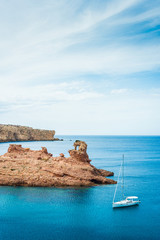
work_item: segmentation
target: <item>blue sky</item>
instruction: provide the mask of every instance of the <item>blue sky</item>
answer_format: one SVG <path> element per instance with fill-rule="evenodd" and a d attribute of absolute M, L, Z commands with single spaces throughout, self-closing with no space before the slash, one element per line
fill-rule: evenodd
<path fill-rule="evenodd" d="M 0 87 L 1 91 L 0 98 L 0 123 L 9 124 L 17 124 L 31 126 L 36 128 L 55 129 L 58 134 L 76 134 L 143 135 L 160 135 L 160 129 L 160 24 L 160 0 L 103 0 L 99 1 L 93 0 L 41 0 L 37 1 L 29 0 L 0 0 Z"/>

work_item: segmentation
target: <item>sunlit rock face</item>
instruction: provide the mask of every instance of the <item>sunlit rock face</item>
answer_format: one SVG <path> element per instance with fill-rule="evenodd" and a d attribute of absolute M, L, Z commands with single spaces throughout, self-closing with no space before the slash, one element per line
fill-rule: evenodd
<path fill-rule="evenodd" d="M 59 139 L 54 139 L 55 131 L 53 130 L 48 130 L 34 129 L 30 127 L 21 126 L 13 125 L 6 125 L 0 124 L 0 142 L 8 142 L 25 141 L 43 141 L 48 140 L 46 141 L 53 140 L 57 140 Z"/>
<path fill-rule="evenodd" d="M 113 176 L 113 172 L 108 171 L 95 168 L 94 166 L 89 163 L 91 162 L 87 153 L 87 143 L 85 149 L 81 148 L 83 146 L 79 145 L 79 149 L 69 150 L 70 157 L 66 158 L 63 153 L 60 153 L 60 156 L 56 157 L 49 153 L 45 147 L 42 147 L 42 150 L 30 150 L 30 148 L 24 148 L 20 145 L 12 144 L 9 147 L 8 152 L 1 156 L 0 157 L 0 185 L 17 186 L 44 186 L 49 187 L 54 186 L 54 187 L 77 186 L 93 186 L 101 184 L 114 184 L 117 182 L 111 179 L 107 179 L 106 176 Z M 81 144 L 81 141 L 78 142 Z"/>

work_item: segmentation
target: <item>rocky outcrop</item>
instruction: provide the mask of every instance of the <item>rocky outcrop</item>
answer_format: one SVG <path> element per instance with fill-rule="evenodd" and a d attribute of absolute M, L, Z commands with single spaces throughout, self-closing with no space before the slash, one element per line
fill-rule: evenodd
<path fill-rule="evenodd" d="M 56 138 L 54 138 L 55 132 L 54 130 L 46 130 L 34 129 L 30 127 L 21 126 L 15 125 L 6 125 L 0 124 L 0 142 L 7 142 L 26 141 L 47 141 L 60 140 Z"/>
<path fill-rule="evenodd" d="M 94 166 L 90 164 L 91 161 L 88 156 L 87 151 L 87 144 L 85 149 L 80 148 L 69 151 L 70 157 L 66 158 L 62 152 L 59 157 L 54 157 L 49 153 L 45 147 L 42 147 L 42 150 L 36 151 L 29 148 L 24 148 L 20 145 L 11 144 L 9 147 L 8 152 L 1 156 L 0 157 L 0 185 L 17 186 L 53 186 L 57 187 L 68 186 L 94 186 L 100 184 L 115 184 L 116 182 L 115 180 L 105 178 L 108 176 L 113 176 L 113 173 L 105 170 L 95 168 Z"/>

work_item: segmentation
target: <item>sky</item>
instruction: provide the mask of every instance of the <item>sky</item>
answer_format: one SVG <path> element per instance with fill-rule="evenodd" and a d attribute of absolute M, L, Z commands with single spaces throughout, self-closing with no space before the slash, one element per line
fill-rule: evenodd
<path fill-rule="evenodd" d="M 160 5 L 160 0 L 81 0 L 0 0 L 0 123 L 21 125 L 44 129 L 54 129 L 57 135 L 65 134 L 76 135 L 160 135 Z"/>

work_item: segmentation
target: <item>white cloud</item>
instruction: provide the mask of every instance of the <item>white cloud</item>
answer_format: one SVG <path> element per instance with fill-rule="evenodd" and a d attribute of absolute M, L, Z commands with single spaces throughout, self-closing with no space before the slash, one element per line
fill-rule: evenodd
<path fill-rule="evenodd" d="M 31 18 L 27 22 L 24 14 L 25 29 L 21 29 L 21 28 L 13 33 L 12 37 L 0 41 L 1 56 L 0 67 L 2 69 L 1 76 L 2 81 L 9 82 L 20 82 L 30 80 L 36 81 L 34 80 L 41 78 L 45 79 L 52 76 L 53 80 L 58 78 L 74 76 L 83 73 L 90 73 L 121 74 L 125 74 L 149 70 L 155 69 L 159 64 L 159 60 L 160 46 L 151 45 L 151 44 L 143 46 L 129 46 L 119 45 L 115 46 L 112 41 L 105 47 L 101 48 L 94 46 L 91 48 L 87 48 L 93 39 L 97 37 L 97 30 L 94 34 L 94 28 L 103 21 L 109 19 L 114 16 L 135 5 L 139 2 L 135 0 L 129 1 L 118 1 L 116 0 L 106 4 L 98 11 L 91 6 L 84 9 L 80 12 L 76 9 L 80 6 L 80 2 L 76 5 L 73 1 L 73 10 L 68 2 L 62 1 L 59 3 L 55 3 L 47 2 L 41 9 L 34 6 L 35 14 L 31 13 Z M 83 50 L 77 47 L 80 44 L 84 44 Z M 47 17 L 45 10 L 49 11 L 49 16 Z M 119 25 L 119 17 L 115 23 Z M 43 14 L 43 19 L 40 18 L 40 14 Z M 53 10 L 52 15 L 49 7 Z M 74 50 L 74 45 L 77 48 Z M 27 9 L 26 11 L 31 11 Z"/>
<path fill-rule="evenodd" d="M 33 126 L 33 127 L 40 128 L 55 129 L 57 134 L 160 134 L 160 129 L 159 124 L 160 118 L 159 107 L 160 103 L 160 99 L 150 94 L 143 96 L 141 94 L 129 96 L 129 97 L 119 94 L 112 97 L 112 98 L 108 96 L 81 100 L 79 101 L 74 100 L 68 101 L 48 102 L 43 101 L 37 104 L 33 101 L 33 105 L 23 105 L 23 101 L 20 102 L 21 106 L 15 106 L 7 112 L 1 113 L 1 123 L 8 123 Z"/>
<path fill-rule="evenodd" d="M 101 49 L 87 50 L 84 52 L 79 51 L 74 53 L 63 53 L 63 55 L 59 54 L 59 56 L 53 54 L 51 58 L 48 58 L 44 55 L 43 57 L 34 59 L 35 55 L 34 57 L 25 55 L 13 57 L 7 59 L 7 61 L 2 61 L 0 64 L 1 69 L 3 69 L 4 74 L 1 74 L 1 81 L 5 82 L 6 84 L 12 82 L 27 82 L 31 84 L 31 81 L 38 82 L 43 79 L 43 82 L 47 82 L 48 78 L 54 80 L 66 78 L 70 81 L 69 79 L 78 76 L 82 74 L 100 74 L 119 75 L 128 74 L 141 72 L 146 71 L 150 71 L 158 69 L 160 65 L 160 46 L 153 46 L 149 44 L 139 47 L 122 47 L 116 48 L 112 47 L 108 50 L 106 47 Z"/>
<path fill-rule="evenodd" d="M 9 87 L 4 86 L 1 88 L 0 103 L 0 109 L 4 111 L 5 107 L 6 111 L 15 109 L 20 108 L 20 109 L 25 108 L 27 109 L 31 107 L 35 107 L 35 106 L 40 108 L 47 105 L 49 106 L 56 103 L 61 102 L 70 102 L 74 101 L 75 102 L 87 100 L 91 99 L 95 99 L 103 97 L 103 94 L 99 93 L 96 92 L 91 89 L 89 85 L 85 84 L 85 82 L 81 81 L 79 82 L 72 82 L 68 83 L 66 82 L 54 84 L 49 84 L 36 86 L 28 87 L 23 88 L 19 86 L 20 87 L 8 86 Z"/>
<path fill-rule="evenodd" d="M 147 21 L 149 22 L 150 20 L 153 24 L 155 22 L 156 18 L 160 19 L 159 11 L 160 13 L 160 7 L 158 6 L 159 7 L 155 6 L 157 7 L 153 7 L 153 9 L 149 9 L 145 11 L 138 14 L 138 13 L 135 15 L 125 17 L 125 16 L 121 18 L 118 22 L 119 26 L 121 24 L 126 24 L 137 23 Z M 115 24 L 117 24 L 117 21 L 115 21 Z M 113 25 L 113 22 L 112 23 Z"/>
<path fill-rule="evenodd" d="M 138 73 L 158 72 L 160 64 L 160 47 L 158 35 L 153 39 L 144 33 L 142 38 L 136 32 L 136 27 L 131 24 L 139 23 L 143 25 L 144 20 L 146 24 L 145 27 L 151 24 L 157 24 L 159 17 L 159 6 L 152 5 L 142 0 L 104 1 L 100 3 L 96 1 L 69 1 L 65 0 L 53 1 L 48 0 L 37 3 L 33 1 L 22 1 L 17 0 L 13 2 L 1 1 L 0 20 L 0 31 L 1 35 L 0 44 L 0 87 L 1 91 L 0 100 L 0 114 L 1 122 L 20 124 L 46 128 L 55 128 L 59 133 L 124 134 L 137 129 L 137 133 L 149 132 L 155 133 L 157 128 L 160 134 L 158 121 L 160 117 L 157 109 L 159 105 L 159 91 L 148 89 L 150 90 L 139 91 L 139 83 L 132 90 L 129 84 L 131 74 L 137 73 L 136 77 L 141 83 L 141 77 Z M 124 27 L 130 23 L 130 29 L 129 34 Z M 129 79 L 121 86 L 120 79 Z M 106 82 L 100 81 L 99 76 L 103 76 Z M 143 124 L 146 120 L 149 125 Z M 108 80 L 111 84 L 107 85 Z"/>
<path fill-rule="evenodd" d="M 111 94 L 115 95 L 120 94 L 126 94 L 128 91 L 128 89 L 113 89 L 112 91 L 111 89 Z"/>

